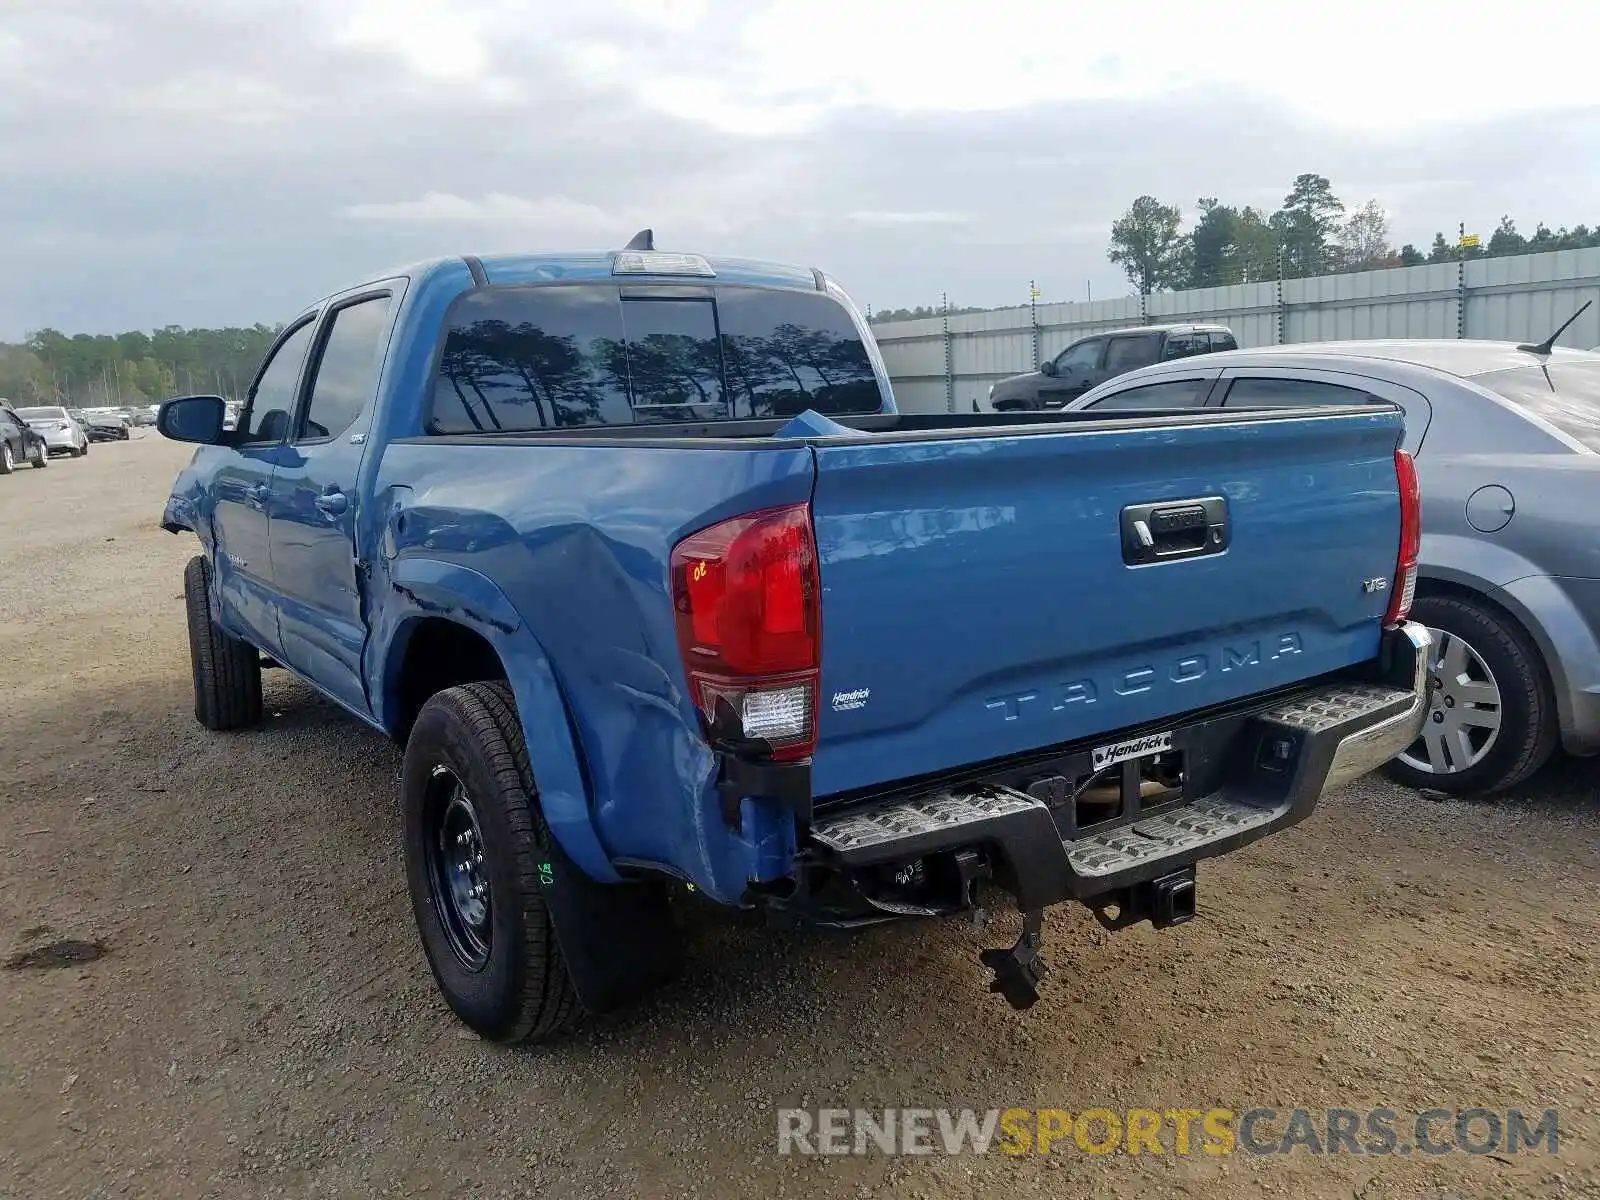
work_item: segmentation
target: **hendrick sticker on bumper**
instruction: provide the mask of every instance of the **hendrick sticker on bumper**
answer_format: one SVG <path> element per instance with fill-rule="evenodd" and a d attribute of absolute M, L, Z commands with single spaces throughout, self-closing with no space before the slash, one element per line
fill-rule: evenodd
<path fill-rule="evenodd" d="M 1167 731 L 1092 749 L 1092 769 L 1098 771 L 1117 764 L 1129 759 L 1170 750 L 1173 744 L 1173 735 L 1171 731 Z"/>

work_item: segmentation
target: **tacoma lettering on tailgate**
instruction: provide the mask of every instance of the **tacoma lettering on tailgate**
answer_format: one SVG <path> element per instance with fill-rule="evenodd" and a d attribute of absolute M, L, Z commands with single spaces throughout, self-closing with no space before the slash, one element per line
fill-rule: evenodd
<path fill-rule="evenodd" d="M 1082 678 L 1063 682 L 1043 691 L 1034 690 L 985 700 L 985 707 L 1008 721 L 1020 719 L 1025 705 L 1048 701 L 1048 711 L 1059 712 L 1080 704 L 1087 705 L 1097 702 L 1103 689 L 1120 696 L 1140 694 L 1158 687 L 1191 683 L 1215 673 L 1228 673 L 1303 653 L 1302 639 L 1295 632 L 1276 637 L 1223 645 L 1214 653 L 1189 654 L 1165 664 L 1147 665 L 1125 670 L 1101 680 Z M 1028 712 L 1046 711 L 1037 707 Z"/>

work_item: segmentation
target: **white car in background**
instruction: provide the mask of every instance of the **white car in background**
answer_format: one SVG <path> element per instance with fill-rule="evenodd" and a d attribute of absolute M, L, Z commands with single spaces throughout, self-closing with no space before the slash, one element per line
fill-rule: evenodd
<path fill-rule="evenodd" d="M 66 453 L 79 458 L 88 452 L 88 438 L 82 427 L 74 420 L 65 407 L 57 406 L 25 407 L 17 410 L 18 414 L 28 425 L 45 438 L 47 451 L 51 454 Z"/>

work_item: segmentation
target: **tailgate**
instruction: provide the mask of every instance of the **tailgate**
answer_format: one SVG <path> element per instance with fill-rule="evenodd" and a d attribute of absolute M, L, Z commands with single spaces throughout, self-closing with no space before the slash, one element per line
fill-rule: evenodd
<path fill-rule="evenodd" d="M 1120 730 L 1293 683 L 1375 657 L 1389 593 L 1368 582 L 1393 576 L 1401 520 L 1394 460 L 1404 421 L 1397 409 L 1247 416 L 1191 425 L 1152 418 L 1092 426 L 1032 427 L 996 435 L 817 443 L 813 515 L 822 581 L 822 700 L 812 785 L 819 797 Z M 1143 564 L 1124 544 L 1143 545 L 1132 519 L 1142 518 L 1161 548 L 1206 542 L 1206 553 Z M 1223 543 L 1192 524 L 1226 512 Z"/>

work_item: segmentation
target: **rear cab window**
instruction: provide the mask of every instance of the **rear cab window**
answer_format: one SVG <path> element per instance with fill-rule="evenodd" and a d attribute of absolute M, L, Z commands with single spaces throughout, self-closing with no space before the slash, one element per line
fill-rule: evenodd
<path fill-rule="evenodd" d="M 884 402 L 866 345 L 849 311 L 826 293 L 756 287 L 582 284 L 489 286 L 466 293 L 452 306 L 435 381 L 430 430 L 447 434 L 785 417 L 810 409 L 831 417 L 879 413 Z"/>
<path fill-rule="evenodd" d="M 1518 408 L 1540 419 L 1591 450 L 1600 451 L 1600 357 L 1594 362 L 1552 361 L 1541 366 L 1532 366 L 1477 376 L 1475 382 L 1490 389 Z"/>
<path fill-rule="evenodd" d="M 1208 346 L 1205 333 L 1183 332 L 1176 332 L 1168 335 L 1162 354 L 1163 360 L 1172 360 L 1208 352 Z"/>
<path fill-rule="evenodd" d="M 1237 343 L 1231 333 L 1220 331 L 1193 330 L 1169 333 L 1162 356 L 1164 360 L 1169 360 L 1220 351 L 1237 349 Z"/>

